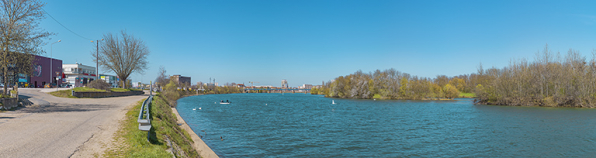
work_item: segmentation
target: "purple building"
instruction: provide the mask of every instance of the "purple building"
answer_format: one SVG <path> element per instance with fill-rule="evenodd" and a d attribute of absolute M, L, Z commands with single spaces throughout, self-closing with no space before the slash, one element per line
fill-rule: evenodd
<path fill-rule="evenodd" d="M 48 83 L 52 83 L 52 86 L 61 85 L 62 83 L 62 79 L 58 79 L 58 77 L 62 77 L 63 73 L 62 66 L 62 60 L 44 57 L 36 55 L 32 63 L 33 69 L 32 74 L 29 75 L 29 82 L 28 80 L 29 87 L 35 87 L 40 88 L 44 87 L 44 85 Z"/>

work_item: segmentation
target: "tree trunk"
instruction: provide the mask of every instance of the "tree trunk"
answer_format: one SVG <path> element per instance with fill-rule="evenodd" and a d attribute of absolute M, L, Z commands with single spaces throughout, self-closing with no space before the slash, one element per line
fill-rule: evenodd
<path fill-rule="evenodd" d="M 3 94 L 9 94 L 7 93 L 8 79 L 8 49 L 8 45 L 7 43 L 4 48 L 4 52 L 3 54 L 4 56 L 2 64 L 3 70 L 3 82 L 4 84 L 3 91 L 4 89 Z M 6 42 L 8 43 L 8 41 Z"/>

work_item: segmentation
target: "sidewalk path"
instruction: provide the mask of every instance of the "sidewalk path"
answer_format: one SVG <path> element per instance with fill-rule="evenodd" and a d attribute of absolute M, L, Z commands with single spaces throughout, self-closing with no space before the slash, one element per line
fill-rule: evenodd
<path fill-rule="evenodd" d="M 91 154 L 104 151 L 96 149 L 105 144 L 111 142 L 111 137 L 118 127 L 118 120 L 129 105 L 133 104 L 147 97 L 147 95 L 108 98 L 90 99 L 60 98 L 41 92 L 37 89 L 19 89 L 19 94 L 23 97 L 27 98 L 37 105 L 31 106 L 14 111 L 8 111 L 0 114 L 0 157 L 87 157 Z M 86 144 L 91 144 L 92 148 L 80 149 L 90 145 Z M 81 152 L 87 152 L 82 155 Z"/>

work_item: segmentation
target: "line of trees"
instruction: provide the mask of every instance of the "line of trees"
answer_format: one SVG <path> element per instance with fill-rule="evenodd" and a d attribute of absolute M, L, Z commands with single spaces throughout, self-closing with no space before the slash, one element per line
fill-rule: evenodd
<path fill-rule="evenodd" d="M 211 85 L 205 86 L 203 87 L 204 89 L 203 93 L 208 94 L 223 94 L 238 93 L 242 93 L 243 91 L 243 89 L 236 86 L 234 86 L 228 83 L 226 83 L 223 87 Z"/>
<path fill-rule="evenodd" d="M 546 46 L 541 54 L 537 54 L 534 62 L 529 62 L 525 59 L 510 62 L 509 66 L 500 69 L 494 68 L 484 70 L 480 67 L 477 74 L 482 78 L 475 88 L 477 98 L 477 103 L 482 104 L 519 106 L 553 106 L 576 107 L 596 107 L 596 50 L 592 52 L 592 59 L 588 61 L 575 50 L 570 49 L 564 57 L 559 53 L 553 53 Z"/>
<path fill-rule="evenodd" d="M 450 99 L 455 98 L 459 96 L 460 92 L 464 92 L 468 93 L 472 91 L 472 86 L 466 84 L 466 80 L 470 79 L 469 75 L 465 75 L 457 77 L 449 77 L 441 75 L 433 79 L 424 77 L 413 76 L 407 73 L 403 73 L 393 69 L 377 70 L 373 72 L 365 73 L 358 71 L 352 74 L 345 76 L 341 76 L 337 78 L 332 82 L 328 82 L 324 85 L 320 87 L 311 88 L 311 94 L 321 94 L 328 97 L 368 99 L 372 98 L 391 99 L 408 99 L 417 100 Z"/>
<path fill-rule="evenodd" d="M 596 49 L 592 53 L 592 57 L 589 61 L 576 50 L 571 49 L 564 55 L 558 52 L 554 54 L 546 45 L 542 53 L 537 53 L 534 61 L 530 62 L 525 59 L 511 61 L 509 65 L 501 69 L 495 68 L 483 69 L 481 64 L 476 73 L 451 77 L 442 75 L 432 78 L 417 77 L 391 69 L 366 73 L 359 71 L 346 76 L 341 76 L 332 81 L 327 83 L 320 87 L 316 87 L 311 90 L 311 94 L 320 94 L 328 97 L 368 99 L 372 98 L 393 99 L 406 99 L 425 100 L 458 97 L 459 93 L 476 93 L 475 103 L 480 104 L 520 106 L 547 106 L 552 107 L 556 106 L 571 107 L 596 107 Z"/>

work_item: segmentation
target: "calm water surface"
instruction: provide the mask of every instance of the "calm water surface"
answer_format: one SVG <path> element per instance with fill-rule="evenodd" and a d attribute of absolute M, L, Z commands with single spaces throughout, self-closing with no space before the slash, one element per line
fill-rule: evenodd
<path fill-rule="evenodd" d="M 203 137 L 204 141 L 221 157 L 437 157 L 556 157 L 596 157 L 596 109 L 516 107 L 473 105 L 471 99 L 461 99 L 454 101 L 383 101 L 325 98 L 319 95 L 301 94 L 287 94 L 232 94 L 193 96 L 180 99 L 177 108 L 180 114 L 195 132 Z M 229 105 L 215 104 L 221 100 L 229 100 L 233 103 Z"/>

